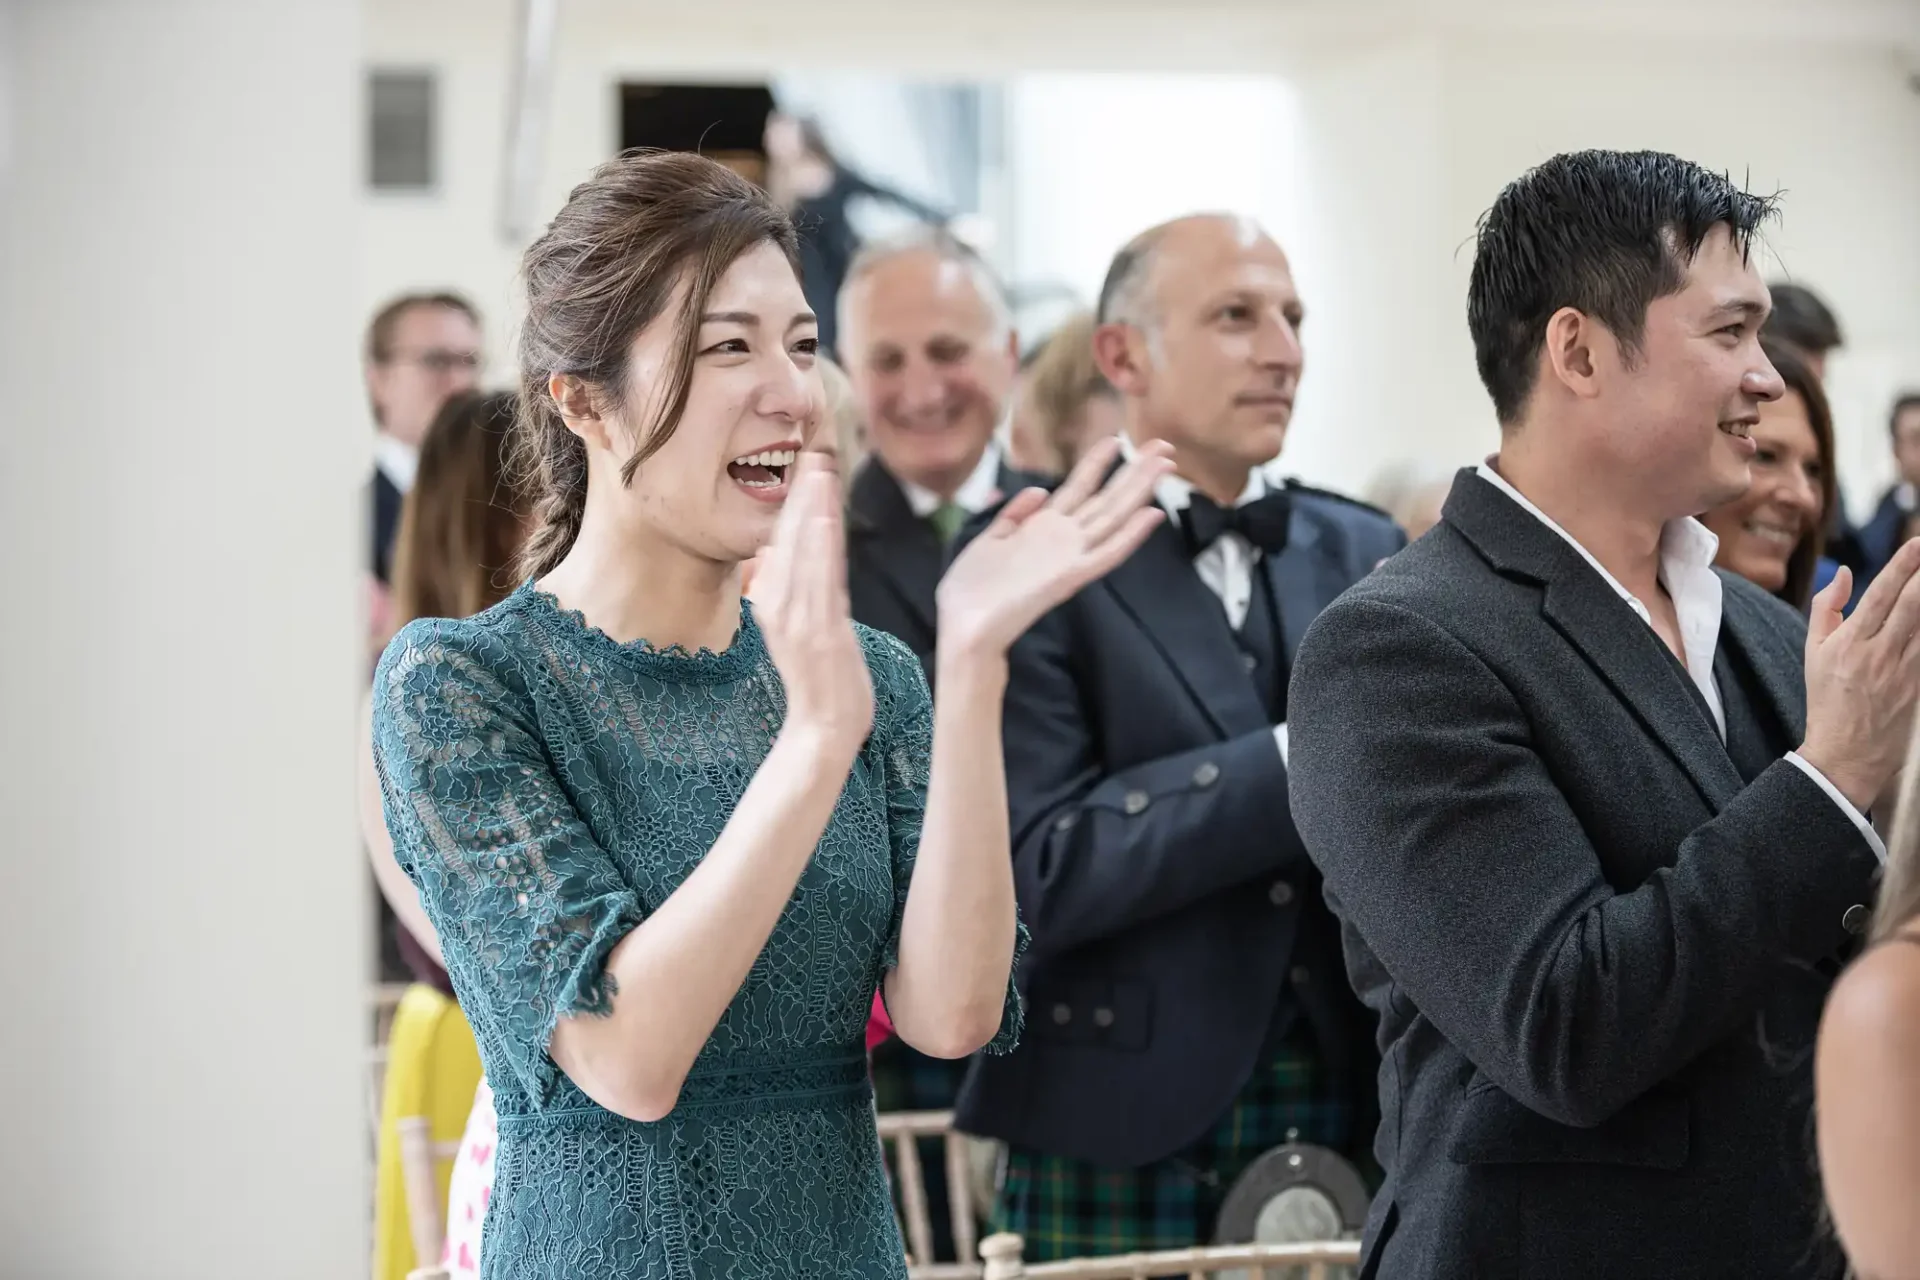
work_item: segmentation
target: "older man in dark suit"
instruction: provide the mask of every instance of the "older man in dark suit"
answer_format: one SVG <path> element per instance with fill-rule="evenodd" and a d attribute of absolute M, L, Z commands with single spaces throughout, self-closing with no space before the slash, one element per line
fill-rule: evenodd
<path fill-rule="evenodd" d="M 1026 1038 L 1011 1056 L 976 1060 L 960 1101 L 961 1127 L 1008 1142 L 994 1225 L 1024 1235 L 1030 1260 L 1207 1243 L 1230 1183 L 1263 1151 L 1294 1139 L 1343 1149 L 1367 1131 L 1357 1113 L 1371 1095 L 1371 1022 L 1344 980 L 1335 925 L 1287 814 L 1287 670 L 1313 616 L 1405 541 L 1384 514 L 1342 498 L 1271 479 L 1264 470 L 1282 449 L 1302 368 L 1301 304 L 1285 253 L 1253 222 L 1229 216 L 1183 218 L 1143 234 L 1116 257 L 1102 292 L 1094 341 L 1101 369 L 1123 399 L 1128 442 L 1171 441 L 1178 470 L 1156 494 L 1171 518 L 1125 564 L 1044 619 L 1013 648 L 1004 717 L 1016 884 L 1033 943 L 1021 976 L 1030 1004 Z"/>
<path fill-rule="evenodd" d="M 865 247 L 853 260 L 839 295 L 839 346 L 866 428 L 869 454 L 851 477 L 847 526 L 849 600 L 854 619 L 900 638 L 919 656 L 930 683 L 934 679 L 937 632 L 936 587 L 963 522 L 1040 479 L 1007 467 L 995 435 L 1009 408 L 1018 352 L 1009 307 L 998 282 L 972 249 L 940 230 L 922 227 Z M 877 1046 L 872 1057 L 876 1098 L 884 1110 L 946 1110 L 953 1106 L 966 1063 L 929 1058 L 896 1039 Z M 921 1143 L 931 1203 L 946 1203 L 946 1171 L 938 1142 Z M 953 1258 L 947 1214 L 934 1214 L 936 1256 Z"/>
<path fill-rule="evenodd" d="M 849 498 L 849 593 L 854 618 L 908 642 L 932 679 L 936 632 L 935 591 L 952 543 L 965 521 L 1040 479 L 1008 467 L 995 436 L 1010 406 L 1018 352 L 1006 297 L 985 263 L 966 245 L 941 230 L 923 227 L 868 246 L 854 258 L 838 301 L 843 361 L 865 421 L 869 455 L 853 476 Z"/>
<path fill-rule="evenodd" d="M 1479 367 L 1502 427 L 1500 454 L 1456 479 L 1441 525 L 1322 615 L 1302 645 L 1292 691 L 1293 814 L 1343 925 L 1352 981 L 1381 1019 L 1379 1158 L 1388 1175 L 1369 1220 L 1363 1275 L 1403 1280 L 1618 1280 L 1622 1277 L 1840 1277 L 1844 1268 L 1820 1223 L 1809 1120 L 1811 1045 L 1832 977 L 1865 920 L 1884 850 L 1864 815 L 1902 756 L 1920 662 L 1920 547 L 1906 550 L 1843 621 L 1847 574 L 1814 601 L 1812 624 L 1750 584 L 1712 568 L 1716 540 L 1694 517 L 1745 489 L 1759 405 L 1783 391 L 1758 342 L 1769 296 L 1747 253 L 1770 203 L 1672 155 L 1589 152 L 1556 157 L 1506 188 L 1482 222 L 1467 309 Z"/>

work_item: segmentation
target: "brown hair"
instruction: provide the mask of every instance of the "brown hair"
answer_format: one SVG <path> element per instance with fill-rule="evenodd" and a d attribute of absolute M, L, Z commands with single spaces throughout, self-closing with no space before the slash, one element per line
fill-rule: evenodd
<path fill-rule="evenodd" d="M 827 356 L 821 355 L 814 361 L 823 387 L 825 412 L 822 428 L 831 433 L 831 440 L 821 442 L 831 446 L 844 493 L 850 486 L 852 477 L 866 455 L 865 427 L 859 402 L 845 372 Z"/>
<path fill-rule="evenodd" d="M 480 323 L 478 312 L 464 297 L 449 291 L 438 292 L 406 294 L 389 301 L 375 315 L 369 324 L 366 336 L 365 357 L 370 363 L 381 364 L 391 358 L 394 333 L 403 317 L 416 308 L 439 307 L 461 312 L 478 327 Z"/>
<path fill-rule="evenodd" d="M 527 312 L 519 343 L 522 387 L 513 458 L 535 501 L 535 529 L 520 553 L 522 575 L 541 577 L 564 559 L 578 535 L 586 503 L 587 447 L 566 425 L 547 388 L 553 374 L 576 375 L 610 406 L 635 402 L 635 390 L 648 391 L 647 402 L 664 405 L 655 421 L 636 431 L 638 446 L 622 468 L 622 483 L 630 484 L 636 469 L 669 440 L 685 410 L 693 375 L 700 319 L 714 286 L 736 260 L 764 242 L 778 246 L 798 273 L 798 242 L 790 220 L 761 189 L 719 163 L 691 153 L 633 150 L 601 166 L 571 193 L 563 208 L 523 257 Z M 662 316 L 684 278 L 689 287 L 677 317 L 678 346 L 664 389 L 627 387 L 627 349 L 635 336 Z"/>
<path fill-rule="evenodd" d="M 511 393 L 454 396 L 437 415 L 423 439 L 415 482 L 404 500 L 396 537 L 393 573 L 393 630 L 419 617 L 465 618 L 498 602 L 513 588 L 510 574 L 524 534 L 528 504 L 508 478 L 507 454 L 517 397 Z"/>
<path fill-rule="evenodd" d="M 1808 419 L 1816 440 L 1820 465 L 1819 489 L 1822 513 L 1795 547 L 1788 560 L 1786 580 L 1778 596 L 1804 613 L 1808 609 L 1817 567 L 1824 550 L 1825 532 L 1833 519 L 1838 501 L 1835 445 L 1831 411 L 1821 383 L 1795 347 L 1763 337 L 1762 349 L 1782 378 L 1788 390 L 1797 393 L 1806 407 Z"/>

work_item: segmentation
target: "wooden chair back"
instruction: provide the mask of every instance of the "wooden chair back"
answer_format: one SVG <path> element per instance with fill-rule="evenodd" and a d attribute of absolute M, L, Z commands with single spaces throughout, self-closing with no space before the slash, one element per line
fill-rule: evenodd
<path fill-rule="evenodd" d="M 881 1113 L 877 1118 L 881 1141 L 888 1151 L 892 1173 L 898 1189 L 908 1250 L 909 1280 L 981 1280 L 983 1269 L 977 1246 L 978 1230 L 966 1136 L 953 1131 L 951 1111 Z M 933 1259 L 932 1219 L 917 1140 L 924 1137 L 941 1138 L 948 1195 L 947 1211 L 958 1262 L 936 1263 Z"/>
<path fill-rule="evenodd" d="M 408 1274 L 407 1280 L 450 1280 L 448 1271 L 439 1265 L 445 1246 L 445 1207 L 440 1198 L 436 1171 L 439 1165 L 456 1157 L 461 1141 L 437 1142 L 432 1137 L 432 1125 L 426 1116 L 399 1117 L 395 1125 L 402 1172 L 409 1229 L 419 1266 Z"/>
<path fill-rule="evenodd" d="M 984 1260 L 983 1280 L 1164 1280 L 1168 1277 L 1204 1280 L 1224 1272 L 1240 1272 L 1278 1280 L 1305 1276 L 1305 1280 L 1331 1280 L 1331 1267 L 1357 1267 L 1361 1245 L 1354 1241 L 1295 1244 L 1247 1244 L 1139 1253 L 1106 1258 L 1078 1259 L 1026 1266 L 1020 1258 L 1025 1244 L 1018 1235 L 1003 1233 L 986 1238 L 979 1247 Z"/>

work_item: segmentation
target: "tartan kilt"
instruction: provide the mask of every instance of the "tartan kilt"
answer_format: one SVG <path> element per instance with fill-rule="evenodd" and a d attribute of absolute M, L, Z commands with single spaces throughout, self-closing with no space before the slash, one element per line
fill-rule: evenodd
<path fill-rule="evenodd" d="M 1354 1080 L 1336 1080 L 1322 1065 L 1308 1035 L 1288 1035 L 1264 1061 L 1221 1119 L 1194 1144 L 1173 1156 L 1134 1169 L 1113 1169 L 1015 1147 L 1007 1150 L 991 1220 L 991 1230 L 1016 1232 L 1025 1239 L 1024 1259 L 1030 1263 L 1190 1247 L 1211 1243 L 1215 1220 L 1233 1183 L 1259 1155 L 1290 1140 L 1317 1144 L 1346 1155 L 1355 1144 Z"/>

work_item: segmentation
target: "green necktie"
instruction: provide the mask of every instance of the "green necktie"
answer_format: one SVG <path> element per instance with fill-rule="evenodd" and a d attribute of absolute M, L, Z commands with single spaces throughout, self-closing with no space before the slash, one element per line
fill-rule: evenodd
<path fill-rule="evenodd" d="M 958 534 L 967 514 L 963 508 L 952 502 L 946 502 L 929 515 L 928 520 L 943 545 L 950 544 Z"/>

